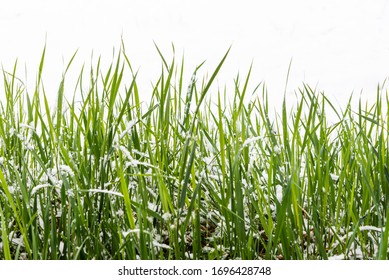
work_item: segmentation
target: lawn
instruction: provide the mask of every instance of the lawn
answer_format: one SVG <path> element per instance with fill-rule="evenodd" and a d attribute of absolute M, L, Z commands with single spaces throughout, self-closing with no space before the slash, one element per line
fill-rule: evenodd
<path fill-rule="evenodd" d="M 56 106 L 51 106 L 42 81 L 44 67 L 45 49 L 38 69 L 35 89 L 27 91 L 26 86 L 17 76 L 17 65 L 10 71 L 3 70 L 4 86 L 1 90 L 0 119 L 0 259 L 158 259 L 162 260 L 193 259 L 388 259 L 389 209 L 389 118 L 387 110 L 388 94 L 385 86 L 378 87 L 373 101 L 352 106 L 352 97 L 346 106 L 339 106 L 306 84 L 295 90 L 296 100 L 291 104 L 286 100 L 275 110 L 269 106 L 267 90 L 263 84 L 253 87 L 250 78 L 251 69 L 234 79 L 234 88 L 218 89 L 213 85 L 229 52 L 221 55 L 220 63 L 203 78 L 196 73 L 205 66 L 201 63 L 189 82 L 184 80 L 184 58 L 167 60 L 157 47 L 162 66 L 160 77 L 152 84 L 150 98 L 144 100 L 145 93 L 140 93 L 129 57 L 121 49 L 108 69 L 103 69 L 98 59 L 90 69 L 72 69 L 73 56 L 69 61 L 58 89 Z M 64 82 L 68 71 L 80 71 L 76 85 Z M 67 98 L 66 92 L 76 87 L 73 98 Z M 335 116 L 335 121 L 329 121 L 327 115 Z"/>

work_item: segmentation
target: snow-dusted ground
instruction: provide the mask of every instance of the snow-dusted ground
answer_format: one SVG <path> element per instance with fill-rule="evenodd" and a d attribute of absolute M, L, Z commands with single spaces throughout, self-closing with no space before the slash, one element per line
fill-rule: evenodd
<path fill-rule="evenodd" d="M 19 76 L 24 79 L 25 64 L 27 68 L 29 88 L 33 86 L 42 48 L 47 37 L 47 55 L 45 64 L 44 81 L 47 93 L 54 97 L 66 62 L 75 50 L 80 49 L 69 78 L 77 75 L 78 67 L 84 62 L 89 62 L 93 49 L 95 58 L 101 53 L 106 64 L 111 61 L 113 47 L 118 49 L 122 35 L 129 56 L 135 69 L 140 69 L 138 81 L 142 90 L 150 92 L 150 80 L 154 81 L 161 70 L 161 62 L 153 44 L 153 39 L 167 56 L 171 57 L 171 43 L 174 43 L 178 59 L 185 52 L 188 82 L 194 67 L 206 59 L 204 70 L 211 72 L 228 47 L 232 44 L 231 53 L 218 79 L 219 86 L 230 85 L 239 70 L 241 74 L 245 74 L 253 60 L 252 86 L 257 82 L 265 81 L 273 100 L 279 100 L 283 94 L 289 61 L 293 59 L 288 89 L 290 93 L 305 81 L 344 102 L 353 90 L 357 97 L 363 88 L 364 99 L 375 94 L 377 85 L 389 76 L 389 0 L 366 1 L 352 0 L 294 0 L 259 1 L 199 0 L 194 1 L 180 0 L 131 0 L 90 1 L 70 0 L 16 0 L 12 1 L 0 0 L 0 61 L 5 69 L 11 70 L 15 59 L 19 58 Z M 72 89 L 68 89 L 68 94 L 72 94 Z"/>

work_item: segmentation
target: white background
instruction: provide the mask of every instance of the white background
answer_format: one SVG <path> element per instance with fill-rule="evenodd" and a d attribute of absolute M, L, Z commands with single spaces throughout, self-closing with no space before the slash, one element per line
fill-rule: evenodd
<path fill-rule="evenodd" d="M 305 82 L 342 102 L 348 98 L 353 91 L 358 98 L 361 91 L 364 98 L 375 95 L 378 83 L 382 83 L 389 75 L 389 0 L 383 0 L 317 0 L 232 1 L 226 0 L 128 0 L 83 0 L 0 0 L 0 61 L 5 69 L 11 71 L 17 57 L 19 68 L 18 75 L 25 81 L 27 71 L 27 86 L 32 91 L 43 46 L 47 41 L 47 52 L 44 71 L 44 82 L 47 94 L 54 97 L 65 65 L 75 51 L 79 49 L 76 61 L 70 72 L 76 76 L 82 64 L 90 62 L 93 50 L 95 59 L 101 54 L 105 64 L 111 62 L 113 48 L 119 49 L 122 36 L 129 57 L 135 69 L 139 69 L 139 82 L 142 93 L 150 93 L 151 81 L 155 82 L 161 70 L 161 62 L 153 42 L 157 44 L 168 59 L 172 58 L 172 42 L 175 47 L 178 59 L 184 53 L 188 80 L 196 65 L 205 60 L 204 70 L 210 74 L 231 44 L 232 50 L 217 82 L 219 86 L 230 85 L 238 72 L 244 76 L 253 61 L 252 89 L 258 82 L 265 81 L 272 99 L 282 99 L 289 62 L 293 59 L 288 88 L 289 95 Z"/>

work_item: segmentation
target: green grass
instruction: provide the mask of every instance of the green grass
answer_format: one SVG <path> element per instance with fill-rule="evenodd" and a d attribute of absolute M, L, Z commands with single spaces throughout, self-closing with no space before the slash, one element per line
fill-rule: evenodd
<path fill-rule="evenodd" d="M 129 59 L 122 50 L 108 69 L 101 69 L 100 58 L 88 72 L 82 68 L 76 85 L 69 85 L 64 81 L 74 58 L 70 59 L 58 90 L 56 106 L 51 106 L 42 83 L 45 50 L 42 56 L 34 92 L 29 94 L 22 81 L 17 78 L 17 63 L 11 73 L 3 70 L 4 86 L 0 108 L 0 259 L 300 259 L 388 259 L 389 174 L 387 93 L 384 86 L 378 88 L 374 102 L 351 107 L 352 98 L 345 107 L 339 108 L 328 99 L 305 84 L 296 91 L 296 99 L 293 104 L 287 104 L 286 99 L 273 118 L 265 87 L 261 84 L 251 90 L 250 78 L 251 68 L 243 79 L 238 75 L 232 89 L 216 90 L 213 84 L 228 54 L 224 55 L 208 78 L 200 78 L 196 75 L 201 65 L 194 72 L 188 87 L 184 77 L 184 58 L 178 64 L 174 58 L 168 63 L 158 48 L 163 67 L 148 99 L 139 90 Z M 75 87 L 74 98 L 66 99 L 69 87 Z M 336 122 L 327 120 L 328 115 L 336 115 Z"/>

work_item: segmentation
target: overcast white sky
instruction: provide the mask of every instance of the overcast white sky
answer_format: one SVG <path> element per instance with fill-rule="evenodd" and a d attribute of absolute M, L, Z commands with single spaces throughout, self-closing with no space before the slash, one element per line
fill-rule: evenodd
<path fill-rule="evenodd" d="M 289 62 L 293 58 L 292 70 L 288 89 L 292 91 L 305 82 L 341 99 L 346 99 L 352 91 L 358 93 L 363 89 L 364 94 L 375 93 L 376 86 L 389 76 L 389 0 L 366 1 L 350 0 L 295 0 L 253 1 L 189 0 L 135 0 L 131 1 L 117 0 L 65 0 L 0 0 L 0 61 L 5 69 L 11 70 L 15 59 L 19 60 L 19 75 L 24 79 L 24 66 L 27 65 L 29 86 L 33 85 L 42 49 L 47 35 L 47 52 L 44 81 L 48 93 L 55 93 L 64 68 L 63 58 L 66 62 L 75 50 L 80 49 L 75 64 L 70 72 L 77 73 L 82 62 L 90 62 L 92 49 L 96 55 L 101 54 L 105 62 L 111 61 L 113 47 L 119 48 L 122 35 L 129 56 L 135 68 L 140 68 L 139 77 L 141 89 L 150 91 L 150 81 L 155 81 L 162 66 L 153 43 L 154 40 L 166 55 L 171 58 L 171 43 L 174 43 L 178 56 L 185 52 L 188 76 L 199 62 L 207 59 L 204 69 L 210 73 L 231 44 L 232 50 L 219 78 L 219 85 L 232 82 L 238 71 L 246 74 L 252 60 L 254 64 L 252 80 L 252 86 L 262 81 L 266 82 L 271 96 L 282 97 Z"/>

